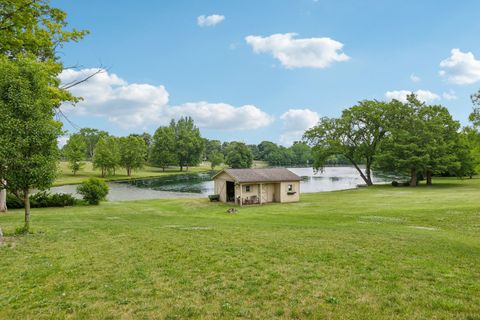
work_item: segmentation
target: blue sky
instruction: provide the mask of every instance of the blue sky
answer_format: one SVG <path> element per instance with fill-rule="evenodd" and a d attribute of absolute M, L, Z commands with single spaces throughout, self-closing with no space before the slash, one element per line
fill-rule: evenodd
<path fill-rule="evenodd" d="M 97 127 L 117 135 L 146 131 L 153 133 L 158 126 L 169 122 L 171 117 L 190 115 L 198 122 L 204 136 L 224 140 L 241 140 L 252 144 L 266 139 L 288 145 L 321 116 L 338 116 L 342 110 L 364 99 L 379 99 L 402 98 L 405 91 L 417 91 L 429 103 L 438 103 L 447 106 L 455 118 L 466 124 L 468 115 L 472 108 L 469 95 L 480 88 L 480 19 L 480 1 L 331 1 L 297 0 L 139 1 L 85 0 L 80 1 L 53 1 L 52 4 L 66 10 L 71 27 L 90 29 L 91 34 L 79 43 L 68 44 L 60 53 L 65 65 L 80 65 L 80 69 L 61 76 L 65 80 L 87 74 L 90 68 L 101 66 L 108 67 L 108 72 L 81 88 L 74 90 L 86 99 L 75 108 L 65 107 L 68 117 L 79 126 Z M 203 24 L 199 23 L 199 16 L 204 16 Z M 65 129 L 76 131 L 66 124 Z"/>

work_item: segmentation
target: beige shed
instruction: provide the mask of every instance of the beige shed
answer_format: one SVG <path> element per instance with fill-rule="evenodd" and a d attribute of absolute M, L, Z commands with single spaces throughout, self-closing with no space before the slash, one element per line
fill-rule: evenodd
<path fill-rule="evenodd" d="M 300 195 L 300 177 L 291 171 L 285 168 L 265 168 L 263 169 L 225 169 L 216 174 L 213 178 L 215 194 L 218 194 L 220 202 L 232 202 L 240 205 L 249 204 L 259 204 L 273 202 L 298 202 Z"/>

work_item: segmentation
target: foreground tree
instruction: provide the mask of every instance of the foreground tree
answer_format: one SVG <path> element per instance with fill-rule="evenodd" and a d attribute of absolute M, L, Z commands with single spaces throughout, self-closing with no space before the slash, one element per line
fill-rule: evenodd
<path fill-rule="evenodd" d="M 24 230 L 28 232 L 30 224 L 30 193 L 32 188 L 43 189 L 50 187 L 54 180 L 56 175 L 58 154 L 57 139 L 61 133 L 61 123 L 53 120 L 55 109 L 62 101 L 73 100 L 72 96 L 59 88 L 59 83 L 56 77 L 61 70 L 61 66 L 51 62 L 40 62 L 33 57 L 27 57 L 19 56 L 13 61 L 0 55 L 0 162 L 0 177 L 8 182 L 8 189 L 18 196 L 23 198 L 25 209 L 25 221 Z"/>
<path fill-rule="evenodd" d="M 74 175 L 84 166 L 85 155 L 86 151 L 86 145 L 84 139 L 81 135 L 73 134 L 69 139 L 63 150 L 64 154 L 67 159 L 69 163 L 69 167 L 72 171 Z"/>
<path fill-rule="evenodd" d="M 250 149 L 245 143 L 239 142 L 233 142 L 228 145 L 227 151 L 227 155 L 225 160 L 226 164 L 233 168 L 250 168 L 253 163 L 253 157 Z"/>
<path fill-rule="evenodd" d="M 117 138 L 109 136 L 111 137 L 102 137 L 98 142 L 95 148 L 93 158 L 93 168 L 101 170 L 101 176 L 104 177 L 111 174 L 115 175 L 115 171 L 118 166 L 120 162 L 120 155 Z"/>
<path fill-rule="evenodd" d="M 129 136 L 127 137 L 123 137 L 118 139 L 120 158 L 119 162 L 121 166 L 125 168 L 128 176 L 131 176 L 132 170 L 138 169 L 142 168 L 145 162 L 145 158 L 147 153 L 147 147 L 145 142 L 142 137 L 134 136 Z"/>
<path fill-rule="evenodd" d="M 314 156 L 314 168 L 318 170 L 323 168 L 331 156 L 336 155 L 341 155 L 347 159 L 353 165 L 367 185 L 372 185 L 372 167 L 379 152 L 379 147 L 383 139 L 385 139 L 387 132 L 396 110 L 401 103 L 397 101 L 389 103 L 373 100 L 366 100 L 361 102 L 357 105 L 343 111 L 340 118 L 321 118 L 318 125 L 306 131 L 304 135 L 304 140 L 312 146 L 312 152 Z M 365 164 L 365 171 L 361 169 L 360 164 Z"/>
<path fill-rule="evenodd" d="M 432 184 L 432 176 L 439 173 L 459 171 L 460 165 L 456 151 L 459 147 L 459 139 L 458 135 L 459 123 L 453 120 L 447 109 L 441 106 L 430 106 L 420 102 L 413 94 L 408 96 L 408 102 L 400 106 L 395 113 L 395 121 L 387 138 L 382 142 L 380 155 L 377 162 L 379 169 L 389 172 L 393 172 L 410 176 L 410 185 L 415 187 L 418 183 L 418 177 L 423 174 L 426 178 L 428 185 Z"/>
<path fill-rule="evenodd" d="M 22 69 L 35 68 L 44 70 L 42 77 L 49 78 L 41 83 L 50 87 L 50 94 L 55 95 L 50 106 L 56 112 L 62 102 L 76 100 L 63 90 L 73 86 L 78 82 L 71 83 L 62 88 L 56 78 L 63 68 L 56 55 L 56 50 L 62 48 L 65 43 L 71 41 L 75 42 L 83 38 L 87 31 L 79 31 L 74 29 L 66 30 L 67 25 L 65 12 L 56 8 L 51 7 L 48 0 L 2 0 L 0 4 L 0 52 L 1 56 L 17 63 L 18 68 Z M 6 185 L 16 188 L 18 184 L 5 180 L 8 171 L 14 169 L 3 166 L 1 170 L 0 179 L 2 186 L 0 190 L 4 190 Z M 17 73 L 10 84 L 6 85 L 12 88 L 18 85 L 18 80 L 22 79 L 24 86 L 33 79 L 27 79 L 27 72 Z M 16 156 L 19 163 L 28 159 L 21 158 L 23 152 L 13 149 L 19 145 L 9 145 L 9 160 Z M 14 102 L 9 96 L 12 92 L 1 91 L 4 106 Z M 28 103 L 36 103 L 46 97 L 32 95 Z M 26 206 L 25 226 L 28 230 L 29 222 L 29 206 Z M 10 130 L 7 123 L 0 122 L 0 130 L 4 132 Z M 7 208 L 4 199 L 0 196 L 0 208 Z M 14 118 L 18 115 L 2 115 L 6 117 Z M 45 114 L 50 115 L 53 122 L 53 116 L 50 111 Z M 42 68 L 38 63 L 40 62 L 46 63 Z M 5 67 L 7 62 L 2 60 L 2 66 Z M 4 158 L 3 163 L 9 162 Z M 50 158 L 47 153 L 45 159 Z M 37 115 L 32 115 L 33 120 Z M 29 200 L 28 193 L 25 197 Z M 30 62 L 24 60 L 30 58 Z M 3 144 L 0 148 L 6 148 Z M 3 109 L 2 113 L 8 110 Z M 30 153 L 25 156 L 30 157 Z M 44 181 L 48 183 L 48 179 Z"/>
<path fill-rule="evenodd" d="M 149 160 L 152 165 L 161 167 L 164 172 L 165 168 L 169 166 L 176 165 L 178 162 L 176 154 L 176 146 L 175 131 L 173 126 L 168 126 L 166 127 L 159 127 L 156 131 L 153 137 L 149 156 Z"/>

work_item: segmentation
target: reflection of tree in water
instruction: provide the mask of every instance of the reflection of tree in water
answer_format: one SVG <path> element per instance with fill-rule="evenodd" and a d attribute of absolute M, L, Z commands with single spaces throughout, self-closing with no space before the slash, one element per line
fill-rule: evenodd
<path fill-rule="evenodd" d="M 128 184 L 133 185 L 137 187 L 162 191 L 182 192 L 197 193 L 202 193 L 208 190 L 207 183 L 210 182 L 214 172 L 209 173 L 194 173 L 174 175 L 148 179 L 141 179 L 122 182 Z"/>

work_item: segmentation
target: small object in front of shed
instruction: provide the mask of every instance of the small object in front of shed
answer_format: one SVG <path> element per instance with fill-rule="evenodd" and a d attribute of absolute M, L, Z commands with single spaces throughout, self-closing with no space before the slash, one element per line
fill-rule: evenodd
<path fill-rule="evenodd" d="M 227 213 L 233 214 L 238 213 L 238 210 L 235 208 L 229 208 L 227 211 Z"/>

